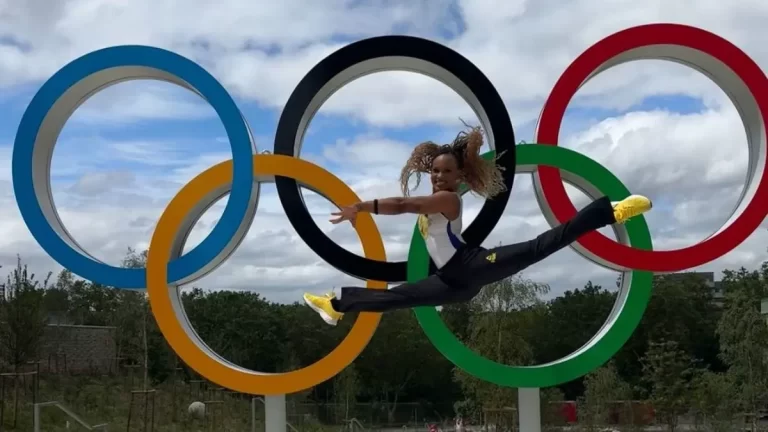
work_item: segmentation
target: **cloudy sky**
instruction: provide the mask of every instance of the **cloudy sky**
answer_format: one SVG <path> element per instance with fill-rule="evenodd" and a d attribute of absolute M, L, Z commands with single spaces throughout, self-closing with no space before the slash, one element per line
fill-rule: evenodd
<path fill-rule="evenodd" d="M 203 65 L 235 98 L 255 134 L 259 151 L 272 149 L 277 120 L 289 94 L 306 72 L 326 55 L 355 40 L 385 34 L 407 34 L 428 38 L 449 46 L 475 63 L 499 90 L 510 113 L 518 141 L 531 141 L 539 112 L 555 81 L 574 58 L 598 40 L 626 27 L 655 22 L 683 23 L 710 30 L 737 45 L 763 67 L 768 67 L 767 31 L 768 3 L 756 0 L 720 1 L 536 0 L 427 0 L 304 1 L 102 0 L 0 0 L 0 239 L 0 262 L 5 270 L 14 265 L 16 253 L 38 274 L 61 270 L 35 242 L 21 219 L 12 188 L 10 163 L 14 136 L 25 107 L 44 81 L 65 64 L 93 50 L 120 44 L 145 44 L 173 50 Z M 608 167 L 634 192 L 645 194 L 660 203 L 648 217 L 656 249 L 671 249 L 699 242 L 715 232 L 729 217 L 743 188 L 747 165 L 746 134 L 732 103 L 714 83 L 688 67 L 663 61 L 645 60 L 616 67 L 590 80 L 568 107 L 560 144 L 583 152 Z M 145 249 L 162 210 L 183 185 L 210 165 L 231 158 L 221 121 L 204 101 L 186 90 L 165 83 L 137 81 L 112 86 L 87 100 L 67 123 L 55 150 L 52 165 L 53 195 L 66 228 L 94 257 L 118 265 L 129 247 Z M 424 140 L 447 142 L 463 126 L 460 120 L 477 121 L 469 106 L 448 87 L 432 79 L 408 72 L 381 72 L 357 80 L 334 93 L 311 123 L 301 156 L 335 173 L 364 199 L 397 195 L 399 170 L 413 145 Z M 357 283 L 326 264 L 297 237 L 278 202 L 273 184 L 264 185 L 256 219 L 245 241 L 226 264 L 193 284 L 204 288 L 254 290 L 275 301 L 292 302 L 303 292 Z M 526 277 L 550 284 L 554 293 L 583 286 L 589 280 L 612 288 L 617 274 L 589 262 L 568 248 L 525 271 Z M 507 211 L 485 244 L 520 242 L 548 228 L 537 206 L 528 175 L 518 175 Z M 764 225 L 737 249 L 700 269 L 715 271 L 738 267 L 756 268 L 766 258 L 768 235 Z M 390 261 L 405 258 L 414 217 L 376 217 Z M 331 204 L 319 198 L 308 200 L 318 226 L 352 252 L 362 251 L 350 225 L 332 226 L 328 221 Z M 219 204 L 207 212 L 193 234 L 188 249 L 205 237 L 223 210 Z M 467 198 L 464 224 L 472 220 L 483 201 Z M 569 190 L 578 207 L 587 203 L 582 194 Z"/>

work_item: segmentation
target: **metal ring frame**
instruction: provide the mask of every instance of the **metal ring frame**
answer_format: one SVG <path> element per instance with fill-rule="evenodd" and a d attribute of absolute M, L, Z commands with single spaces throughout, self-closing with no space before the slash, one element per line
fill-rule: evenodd
<path fill-rule="evenodd" d="M 356 358 L 375 330 L 380 314 L 362 314 L 343 346 L 316 364 L 288 374 L 262 374 L 233 365 L 211 351 L 197 335 L 185 315 L 175 287 L 198 279 L 219 266 L 240 244 L 252 222 L 258 202 L 260 181 L 274 181 L 290 222 L 315 252 L 342 272 L 370 281 L 368 287 L 382 289 L 386 282 L 417 278 L 424 273 L 405 262 L 387 262 L 373 221 L 363 223 L 366 257 L 357 256 L 332 243 L 310 219 L 297 186 L 310 186 L 339 205 L 357 198 L 332 174 L 297 158 L 308 124 L 323 102 L 343 85 L 363 75 L 386 70 L 409 70 L 437 78 L 462 96 L 474 110 L 488 134 L 492 152 L 507 150 L 498 162 L 504 166 L 533 174 L 536 196 L 550 226 L 571 218 L 575 211 L 564 191 L 562 180 L 575 183 L 593 198 L 605 192 L 570 172 L 535 160 L 517 167 L 513 128 L 502 100 L 488 79 L 468 60 L 445 46 L 419 38 L 400 36 L 384 36 L 355 42 L 326 57 L 306 75 L 291 96 L 279 120 L 274 155 L 258 155 L 247 123 L 226 90 L 198 64 L 171 52 L 146 46 L 114 46 L 87 54 L 62 68 L 42 86 L 23 115 L 14 145 L 12 170 L 15 196 L 26 225 L 45 251 L 66 268 L 86 279 L 123 289 L 147 288 L 155 311 L 163 335 L 186 362 L 208 379 L 236 390 L 254 394 L 281 394 L 303 390 L 333 376 Z M 67 118 L 90 96 L 113 83 L 140 78 L 161 79 L 195 91 L 212 105 L 224 124 L 233 153 L 233 159 L 208 170 L 183 188 L 170 204 L 187 210 L 183 216 L 165 211 L 154 234 L 147 269 L 127 269 L 109 266 L 88 255 L 65 229 L 58 216 L 51 194 L 50 169 L 53 148 Z M 600 72 L 623 62 L 644 58 L 660 58 L 680 62 L 707 74 L 728 94 L 741 114 L 749 141 L 749 166 L 745 190 L 727 225 L 699 245 L 676 251 L 653 251 L 648 248 L 629 247 L 626 232 L 618 230 L 618 243 L 594 232 L 571 246 L 584 257 L 607 268 L 650 276 L 649 271 L 679 271 L 717 259 L 744 241 L 768 215 L 768 197 L 765 119 L 768 108 L 768 81 L 758 66 L 741 50 L 714 34 L 687 25 L 654 24 L 627 29 L 603 39 L 577 58 L 559 79 L 545 105 L 536 130 L 536 147 L 556 146 L 564 109 L 580 86 Z M 212 233 L 191 252 L 180 254 L 192 226 L 211 205 L 226 193 L 231 193 L 223 214 Z M 604 327 L 578 352 L 543 367 L 565 364 L 599 342 L 623 314 L 637 314 L 645 305 L 626 305 L 630 290 L 629 277 L 624 278 L 619 299 Z M 483 242 L 500 218 L 509 198 L 509 192 L 489 202 L 464 235 L 474 244 Z M 582 367 L 529 380 L 519 374 L 496 380 L 481 371 L 471 370 L 478 377 L 508 386 L 552 386 L 589 372 Z M 617 338 L 601 355 L 610 357 L 624 342 Z M 217 179 L 213 188 L 199 183 L 213 175 Z M 514 179 L 513 169 L 504 177 L 510 190 Z M 447 357 L 462 368 L 468 368 L 448 352 Z M 424 327 L 434 342 L 433 328 Z M 581 155 L 583 163 L 595 163 Z M 636 324 L 626 326 L 631 334 Z"/>

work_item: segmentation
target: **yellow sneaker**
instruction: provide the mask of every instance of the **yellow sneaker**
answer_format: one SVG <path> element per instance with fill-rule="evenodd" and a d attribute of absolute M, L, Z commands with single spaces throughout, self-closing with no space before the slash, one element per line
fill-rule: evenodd
<path fill-rule="evenodd" d="M 652 208 L 652 203 L 649 198 L 639 195 L 632 195 L 619 202 L 613 202 L 614 216 L 617 223 L 622 224 L 633 217 L 640 215 L 648 211 Z"/>
<path fill-rule="evenodd" d="M 320 315 L 323 320 L 330 325 L 336 325 L 339 320 L 343 318 L 343 313 L 338 312 L 333 309 L 331 302 L 331 300 L 335 298 L 335 294 L 327 294 L 323 296 L 317 296 L 306 292 L 303 296 L 305 303 L 316 312 Z"/>

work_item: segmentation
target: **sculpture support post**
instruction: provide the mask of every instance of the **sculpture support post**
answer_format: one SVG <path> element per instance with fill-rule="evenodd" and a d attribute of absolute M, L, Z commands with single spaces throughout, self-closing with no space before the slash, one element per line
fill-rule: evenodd
<path fill-rule="evenodd" d="M 520 388 L 518 391 L 518 408 L 519 430 L 522 432 L 541 432 L 540 390 L 539 388 Z"/>
<path fill-rule="evenodd" d="M 265 397 L 265 432 L 287 432 L 286 400 L 285 395 L 270 395 Z"/>

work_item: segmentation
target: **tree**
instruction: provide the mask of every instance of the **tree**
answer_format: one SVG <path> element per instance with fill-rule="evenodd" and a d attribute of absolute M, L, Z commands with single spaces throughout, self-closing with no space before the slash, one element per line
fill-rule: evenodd
<path fill-rule="evenodd" d="M 654 278 L 654 291 L 640 330 L 645 330 L 649 340 L 675 340 L 678 344 L 678 348 L 717 370 L 721 370 L 717 356 L 718 352 L 718 342 L 715 332 L 720 313 L 713 300 L 713 286 L 708 284 L 698 273 L 679 273 L 677 274 L 659 275 Z"/>
<path fill-rule="evenodd" d="M 289 340 L 285 330 L 289 326 L 301 326 L 310 324 L 309 320 L 292 320 L 290 314 L 281 315 L 279 310 L 263 299 L 258 293 L 225 291 L 205 291 L 195 288 L 182 296 L 185 311 L 194 329 L 210 348 L 224 358 L 243 367 L 268 373 L 280 372 L 303 365 L 286 365 L 290 353 L 285 351 L 285 346 Z M 308 347 L 312 342 L 308 334 L 306 341 Z M 316 361 L 319 356 L 311 359 L 306 364 Z"/>
<path fill-rule="evenodd" d="M 589 282 L 581 289 L 570 290 L 548 302 L 544 311 L 539 316 L 536 322 L 532 327 L 532 334 L 530 339 L 534 352 L 536 362 L 540 364 L 555 361 L 574 352 L 589 341 L 599 330 L 606 321 L 615 302 L 616 294 L 608 291 L 599 286 Z M 583 378 L 559 386 L 567 399 L 575 399 L 583 393 L 584 389 Z"/>
<path fill-rule="evenodd" d="M 643 379 L 643 359 L 649 347 L 650 341 L 670 340 L 678 343 L 678 347 L 704 366 L 714 371 L 724 371 L 725 367 L 719 357 L 719 344 L 715 331 L 720 312 L 713 300 L 713 286 L 696 273 L 676 273 L 655 276 L 653 282 L 653 293 L 639 326 L 623 347 L 614 357 L 614 362 L 620 375 L 634 387 L 641 387 L 643 391 L 650 392 L 649 382 Z"/>
<path fill-rule="evenodd" d="M 142 311 L 141 316 L 141 342 L 143 354 L 143 382 L 143 389 L 147 391 L 149 380 L 149 359 L 148 336 L 148 323 L 150 312 L 150 308 L 148 299 L 144 293 L 140 293 L 122 290 L 120 296 L 130 299 L 139 304 Z M 148 254 L 148 249 L 138 254 L 133 248 L 128 248 L 128 252 L 122 262 L 122 267 L 127 268 L 145 268 Z"/>
<path fill-rule="evenodd" d="M 26 265 L 22 266 L 20 257 L 17 257 L 17 266 L 7 278 L 5 287 L 6 293 L 6 300 L 0 303 L 0 353 L 3 359 L 18 372 L 18 368 L 30 361 L 36 360 L 39 353 L 40 345 L 47 322 L 47 317 L 44 306 L 44 290 L 48 285 L 50 273 L 42 283 L 35 280 L 35 274 L 29 274 Z"/>
<path fill-rule="evenodd" d="M 408 310 L 398 310 L 383 315 L 379 327 L 367 347 L 355 363 L 361 377 L 366 383 L 367 392 L 371 399 L 383 407 L 387 415 L 387 423 L 391 424 L 395 422 L 395 413 L 399 403 L 419 384 L 424 385 L 440 380 L 439 373 L 444 371 L 445 361 L 429 341 L 419 325 L 412 311 Z"/>
<path fill-rule="evenodd" d="M 736 386 L 730 374 L 707 371 L 703 371 L 694 382 L 691 405 L 699 421 L 712 432 L 729 432 L 734 430 L 734 415 L 738 410 L 738 402 L 739 398 Z"/>
<path fill-rule="evenodd" d="M 451 330 L 458 339 L 463 341 L 467 339 L 468 335 L 471 318 L 474 312 L 474 304 L 471 302 L 463 302 L 445 305 L 441 309 L 440 314 L 447 327 Z"/>
<path fill-rule="evenodd" d="M 359 376 L 353 363 L 346 368 L 338 375 L 334 379 L 334 398 L 337 405 L 337 416 L 344 420 L 348 420 L 354 417 L 354 410 L 357 398 L 361 390 Z"/>
<path fill-rule="evenodd" d="M 644 378 L 651 386 L 650 398 L 657 414 L 667 426 L 670 432 L 674 432 L 677 428 L 679 417 L 687 412 L 690 404 L 693 385 L 693 381 L 697 373 L 694 367 L 694 361 L 686 352 L 679 348 L 678 343 L 674 341 L 662 340 L 657 342 L 651 342 L 643 361 Z"/>
<path fill-rule="evenodd" d="M 51 315 L 60 318 L 70 309 L 68 304 L 69 300 L 67 291 L 52 287 L 44 291 L 44 300 L 43 302 L 45 310 Z"/>
<path fill-rule="evenodd" d="M 467 345 L 476 352 L 498 363 L 512 365 L 528 365 L 534 361 L 533 350 L 527 339 L 531 329 L 536 321 L 537 307 L 543 306 L 539 296 L 546 294 L 550 290 L 547 285 L 534 282 L 518 275 L 484 287 L 480 294 L 472 301 L 475 312 L 471 318 L 466 341 Z M 457 368 L 455 372 L 455 377 L 462 387 L 466 395 L 474 399 L 481 409 L 497 409 L 514 406 L 517 400 L 517 389 L 502 387 L 476 378 Z"/>
<path fill-rule="evenodd" d="M 613 405 L 616 401 L 631 400 L 632 391 L 630 385 L 621 378 L 613 361 L 587 374 L 584 379 L 585 394 L 578 400 L 579 421 L 587 431 L 599 430 L 604 425 L 611 422 L 614 412 Z"/>
<path fill-rule="evenodd" d="M 742 408 L 752 415 L 752 431 L 756 429 L 757 413 L 768 401 L 768 359 L 765 352 L 768 347 L 768 327 L 760 312 L 760 302 L 766 295 L 766 275 L 768 275 L 768 265 L 763 264 L 761 271 L 749 272 L 742 268 L 738 271 L 724 271 L 723 283 L 726 292 L 725 307 L 717 329 L 720 340 L 721 356 L 729 368 L 729 373 L 737 386 Z"/>
<path fill-rule="evenodd" d="M 119 290 L 113 289 L 109 289 L 102 285 L 82 280 L 76 280 L 67 287 L 70 307 L 68 315 L 71 321 L 78 325 L 83 325 L 106 326 L 116 325 L 116 318 L 115 314 L 119 311 L 120 300 L 118 297 Z"/>

